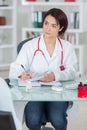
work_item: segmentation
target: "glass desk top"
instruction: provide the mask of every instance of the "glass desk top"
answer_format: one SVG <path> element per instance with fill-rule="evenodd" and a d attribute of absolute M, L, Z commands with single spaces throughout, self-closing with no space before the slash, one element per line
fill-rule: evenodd
<path fill-rule="evenodd" d="M 17 84 L 17 82 L 14 82 L 14 87 L 11 88 L 12 97 L 14 101 L 18 101 L 22 102 L 25 101 L 23 102 L 28 101 L 83 101 L 87 100 L 87 98 L 78 98 L 77 89 L 78 88 L 69 88 L 65 87 L 68 85 L 69 86 L 73 84 L 76 85 L 78 85 L 78 82 L 74 81 L 71 81 L 67 82 L 62 82 L 62 86 L 61 87 L 63 88 L 62 91 L 57 91 L 53 90 L 51 86 L 41 86 L 31 87 L 33 88 L 28 91 L 30 92 L 26 92 L 26 87 L 19 87 Z"/>
<path fill-rule="evenodd" d="M 11 89 L 12 97 L 14 101 L 23 101 L 21 102 L 26 101 L 69 101 L 78 100 L 77 94 L 77 90 L 64 90 L 63 88 L 63 91 L 59 92 L 56 91 L 51 89 L 51 87 L 32 87 L 32 89 L 28 92 L 25 91 L 25 87 L 17 88 L 16 87 Z"/>

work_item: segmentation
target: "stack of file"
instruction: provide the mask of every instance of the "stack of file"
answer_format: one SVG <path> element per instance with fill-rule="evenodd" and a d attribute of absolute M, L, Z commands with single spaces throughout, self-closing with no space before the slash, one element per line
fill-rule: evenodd
<path fill-rule="evenodd" d="M 42 28 L 42 23 L 45 12 L 43 11 L 34 11 L 32 14 L 32 22 L 34 27 L 37 28 Z"/>

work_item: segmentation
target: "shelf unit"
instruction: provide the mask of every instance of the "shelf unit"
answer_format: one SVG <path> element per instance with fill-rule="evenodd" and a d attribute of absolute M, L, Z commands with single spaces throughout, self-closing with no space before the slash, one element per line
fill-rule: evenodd
<path fill-rule="evenodd" d="M 0 70 L 3 69 L 8 69 L 11 62 L 14 61 L 14 60 L 16 56 L 16 45 L 17 41 L 16 32 L 17 34 L 16 29 L 16 7 L 17 3 L 16 2 L 18 1 L 14 0 L 7 0 L 4 5 L 1 2 L 0 5 L 0 16 L 4 16 L 6 20 L 6 24 L 4 25 L 0 25 Z"/>
<path fill-rule="evenodd" d="M 85 40 L 84 40 L 86 38 L 84 38 L 87 34 L 87 18 L 84 16 L 86 16 L 87 8 L 87 2 L 83 0 L 76 0 L 76 2 L 64 2 L 64 0 L 58 0 L 60 1 L 54 0 L 56 1 L 50 0 L 48 1 L 50 2 L 45 2 L 45 0 L 38 0 L 34 2 L 30 2 L 25 0 L 22 0 L 22 5 L 29 7 L 29 10 L 31 11 L 30 16 L 28 12 L 28 18 L 30 19 L 27 19 L 29 24 L 22 28 L 22 40 L 27 39 L 25 38 L 33 37 L 34 35 L 38 36 L 37 35 L 41 34 L 42 30 L 41 28 L 35 28 L 33 24 L 32 13 L 36 11 L 47 11 L 49 9 L 54 7 L 62 9 L 67 15 L 69 22 L 69 26 L 65 35 L 65 39 L 66 38 L 68 34 L 72 36 L 73 33 L 75 41 L 74 45 L 74 49 L 75 48 L 78 59 L 78 71 L 83 74 L 87 71 L 87 62 L 86 64 L 84 60 L 83 60 L 86 53 L 87 45 Z M 71 27 L 71 23 L 73 19 L 70 17 L 76 12 L 78 12 L 79 16 L 78 14 L 78 27 L 73 28 Z M 82 39 L 85 41 L 83 41 L 79 40 Z M 84 32 L 84 36 L 83 34 Z"/>

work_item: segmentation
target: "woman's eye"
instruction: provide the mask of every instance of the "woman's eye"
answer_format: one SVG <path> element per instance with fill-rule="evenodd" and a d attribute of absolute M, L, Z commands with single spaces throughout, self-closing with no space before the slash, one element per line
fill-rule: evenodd
<path fill-rule="evenodd" d="M 58 27 L 56 25 L 52 25 L 53 29 L 54 28 Z"/>
<path fill-rule="evenodd" d="M 43 23 L 46 25 L 48 25 L 48 22 Z"/>
<path fill-rule="evenodd" d="M 45 25 L 55 29 L 57 28 L 57 25 L 55 24 L 50 24 L 49 22 L 45 21 L 44 24 Z"/>

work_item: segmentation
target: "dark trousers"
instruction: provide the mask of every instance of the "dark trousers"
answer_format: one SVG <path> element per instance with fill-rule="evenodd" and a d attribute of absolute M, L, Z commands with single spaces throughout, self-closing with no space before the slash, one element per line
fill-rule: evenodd
<path fill-rule="evenodd" d="M 31 130 L 40 130 L 41 128 L 42 119 L 44 114 L 45 111 L 47 116 L 47 117 L 49 121 L 53 126 L 56 130 L 66 130 L 67 128 L 67 124 L 66 113 L 68 105 L 68 103 L 66 102 L 28 102 L 26 106 L 25 107 L 24 113 L 25 115 L 25 120 L 27 127 Z"/>

